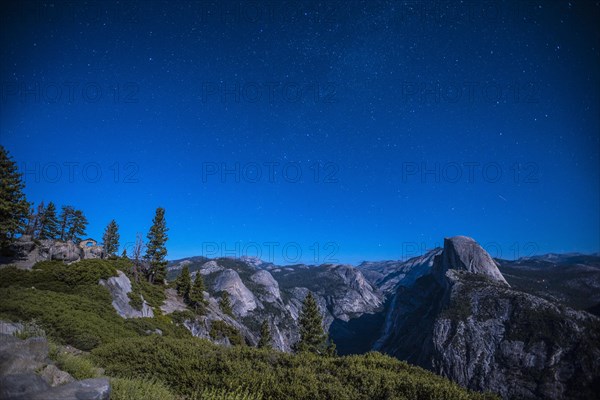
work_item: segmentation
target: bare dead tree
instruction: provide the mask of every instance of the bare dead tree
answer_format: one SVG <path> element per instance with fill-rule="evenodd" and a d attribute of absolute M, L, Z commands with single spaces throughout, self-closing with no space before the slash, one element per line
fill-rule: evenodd
<path fill-rule="evenodd" d="M 142 254 L 144 253 L 146 246 L 143 240 L 142 234 L 138 232 L 136 235 L 136 240 L 133 249 L 133 270 L 135 281 L 139 283 L 139 274 L 142 264 Z"/>

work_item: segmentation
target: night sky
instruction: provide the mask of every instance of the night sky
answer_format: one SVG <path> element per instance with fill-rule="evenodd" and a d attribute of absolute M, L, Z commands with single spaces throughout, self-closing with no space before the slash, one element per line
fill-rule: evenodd
<path fill-rule="evenodd" d="M 70 204 L 83 210 L 90 221 L 87 234 L 99 240 L 107 223 L 114 217 L 120 225 L 122 244 L 134 241 L 136 232 L 147 233 L 156 207 L 165 206 L 170 235 L 168 259 L 197 255 L 259 255 L 268 261 L 318 263 L 407 258 L 442 243 L 443 238 L 459 234 L 475 237 L 494 256 L 508 258 L 551 252 L 600 252 L 600 33 L 600 3 L 596 1 L 524 1 L 183 2 L 2 2 L 0 139 L 25 173 L 28 200 Z"/>

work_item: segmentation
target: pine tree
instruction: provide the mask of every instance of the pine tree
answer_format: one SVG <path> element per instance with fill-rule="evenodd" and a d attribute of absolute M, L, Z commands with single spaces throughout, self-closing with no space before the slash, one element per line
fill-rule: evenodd
<path fill-rule="evenodd" d="M 72 225 L 72 221 L 75 211 L 74 207 L 66 205 L 61 207 L 61 211 L 59 219 L 60 229 L 60 237 L 59 237 L 61 241 L 67 241 L 70 229 Z"/>
<path fill-rule="evenodd" d="M 186 264 L 182 269 L 179 275 L 176 280 L 176 287 L 178 295 L 182 296 L 186 302 L 188 301 L 192 287 L 192 283 L 188 266 Z"/>
<path fill-rule="evenodd" d="M 39 238 L 43 240 L 48 239 L 57 239 L 60 234 L 60 225 L 56 213 L 56 207 L 53 202 L 50 202 L 47 207 L 46 207 L 42 216 L 42 226 L 40 231 Z"/>
<path fill-rule="evenodd" d="M 71 220 L 71 224 L 70 228 L 68 232 L 68 239 L 76 243 L 80 242 L 85 234 L 88 222 L 87 219 L 81 210 L 74 210 L 74 212 Z"/>
<path fill-rule="evenodd" d="M 119 247 L 119 242 L 120 236 L 118 232 L 118 225 L 114 219 L 106 226 L 103 238 L 103 244 L 104 252 L 107 257 L 115 257 Z"/>
<path fill-rule="evenodd" d="M 164 216 L 165 212 L 164 208 L 160 207 L 156 209 L 155 217 L 153 219 L 153 224 L 147 235 L 148 240 L 147 251 L 145 257 L 150 263 L 150 269 L 148 278 L 150 282 L 155 283 L 162 284 L 166 277 L 166 269 L 167 263 L 166 259 L 167 251 L 165 244 L 168 239 L 167 234 L 168 230 Z"/>
<path fill-rule="evenodd" d="M 195 277 L 194 282 L 190 291 L 188 300 L 189 304 L 195 308 L 196 312 L 203 311 L 206 304 L 206 300 L 204 298 L 204 289 L 205 291 L 204 283 L 202 275 L 198 272 Z"/>
<path fill-rule="evenodd" d="M 128 259 L 127 251 L 125 247 L 121 255 L 121 258 L 126 259 Z"/>
<path fill-rule="evenodd" d="M 228 315 L 233 317 L 233 312 L 230 299 L 229 293 L 226 291 L 224 291 L 219 302 L 219 306 L 220 306 L 222 312 Z"/>
<path fill-rule="evenodd" d="M 261 325 L 260 339 L 257 347 L 260 348 L 271 348 L 272 337 L 271 334 L 269 324 L 267 320 L 264 320 Z"/>
<path fill-rule="evenodd" d="M 299 317 L 300 331 L 300 340 L 296 346 L 296 351 L 301 353 L 305 351 L 320 354 L 325 354 L 328 347 L 328 337 L 323 328 L 323 323 L 322 316 L 319 311 L 316 301 L 311 292 L 309 292 L 304 301 L 301 313 Z"/>
<path fill-rule="evenodd" d="M 337 350 L 336 346 L 334 342 L 331 338 L 329 338 L 325 354 L 328 356 L 332 357 L 336 357 L 337 355 Z"/>
<path fill-rule="evenodd" d="M 14 240 L 18 234 L 22 234 L 25 230 L 30 205 L 27 201 L 23 190 L 25 186 L 22 180 L 22 174 L 18 172 L 17 166 L 3 146 L 0 145 L 0 249 L 6 249 Z"/>
<path fill-rule="evenodd" d="M 38 205 L 36 212 L 32 207 L 28 219 L 28 225 L 25 234 L 30 235 L 34 238 L 39 238 L 41 232 L 43 228 L 43 217 L 45 210 L 44 204 L 43 202 Z"/>

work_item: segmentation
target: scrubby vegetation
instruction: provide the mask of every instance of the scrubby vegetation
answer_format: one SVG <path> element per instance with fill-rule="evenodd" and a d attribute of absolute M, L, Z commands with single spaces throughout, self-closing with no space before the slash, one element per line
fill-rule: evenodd
<path fill-rule="evenodd" d="M 99 279 L 107 279 L 112 276 L 116 276 L 118 264 L 113 261 L 97 260 L 84 260 L 71 264 L 65 264 L 60 261 L 45 261 L 37 263 L 31 271 L 21 270 L 14 267 L 8 267 L 0 269 L 0 288 L 5 288 L 11 286 L 16 286 L 34 288 L 40 290 L 46 290 L 65 293 L 73 293 L 85 291 L 88 287 L 97 287 Z"/>
<path fill-rule="evenodd" d="M 195 315 L 192 311 L 177 312 L 171 315 L 158 315 L 153 318 L 123 319 L 114 310 L 108 290 L 98 284 L 98 280 L 115 276 L 118 269 L 129 271 L 132 262 L 116 258 L 112 260 L 85 260 L 69 265 L 58 262 L 40 262 L 31 271 L 8 268 L 0 269 L 0 318 L 15 321 L 37 321 L 36 327 L 43 328 L 49 338 L 59 345 L 68 344 L 92 354 L 59 351 L 60 346 L 51 347 L 51 356 L 59 367 L 80 379 L 98 376 L 102 371 L 112 379 L 112 399 L 145 400 L 183 400 L 334 399 L 458 399 L 487 398 L 483 395 L 469 392 L 441 377 L 390 357 L 375 353 L 360 356 L 338 357 L 308 353 L 293 355 L 267 349 L 258 349 L 245 345 L 243 335 L 223 321 L 212 321 L 210 336 L 216 339 L 227 337 L 234 347 L 219 346 L 203 339 L 195 338 L 180 324 Z M 163 287 L 144 283 L 138 286 L 151 305 L 157 308 L 164 297 Z"/>
<path fill-rule="evenodd" d="M 240 332 L 236 329 L 230 325 L 222 321 L 217 320 L 212 322 L 210 332 L 210 337 L 215 340 L 219 340 L 225 338 L 227 338 L 232 345 L 244 345 L 245 343 L 244 339 Z"/>
<path fill-rule="evenodd" d="M 156 336 L 117 341 L 100 347 L 93 351 L 94 360 L 112 376 L 147 376 L 164 383 L 175 393 L 191 397 L 197 394 L 199 388 L 212 388 L 226 390 L 245 389 L 266 399 L 405 399 L 456 399 L 487 398 L 483 395 L 470 393 L 445 379 L 387 356 L 375 353 L 359 356 L 337 357 L 325 357 L 307 353 L 293 355 L 243 346 L 225 348 L 200 339 L 176 339 Z"/>
<path fill-rule="evenodd" d="M 185 320 L 176 320 L 168 316 L 159 315 L 152 318 L 142 318 L 128 319 L 125 323 L 127 327 L 133 329 L 138 335 L 158 334 L 171 337 L 182 338 L 191 337 L 190 332 L 180 324 Z"/>
<path fill-rule="evenodd" d="M 191 396 L 189 400 L 262 400 L 263 398 L 262 394 L 257 394 L 252 392 L 245 389 L 239 388 L 234 391 L 230 391 L 221 389 L 209 388 L 211 389 L 206 389 Z"/>
<path fill-rule="evenodd" d="M 0 269 L 0 318 L 16 321 L 35 319 L 51 338 L 60 343 L 69 344 L 81 350 L 89 350 L 99 345 L 119 338 L 134 336 L 135 332 L 127 328 L 124 321 L 113 309 L 109 292 L 98 284 L 99 279 L 105 279 L 116 274 L 116 268 L 110 261 L 98 260 L 85 260 L 69 265 L 58 262 L 39 262 L 31 271 L 15 269 L 11 267 Z"/>
<path fill-rule="evenodd" d="M 111 400 L 178 400 L 178 397 L 171 393 L 168 388 L 158 381 L 141 378 L 113 378 L 111 381 Z"/>
<path fill-rule="evenodd" d="M 101 374 L 101 370 L 94 365 L 88 356 L 80 355 L 76 355 L 63 349 L 62 346 L 59 346 L 51 342 L 49 345 L 49 358 L 53 360 L 60 369 L 68 373 L 76 379 L 80 380 L 99 377 Z"/>

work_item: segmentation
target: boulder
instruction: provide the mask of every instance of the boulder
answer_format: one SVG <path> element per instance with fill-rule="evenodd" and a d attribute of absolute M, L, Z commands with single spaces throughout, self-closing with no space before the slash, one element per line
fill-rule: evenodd
<path fill-rule="evenodd" d="M 47 393 L 51 386 L 40 376 L 31 371 L 27 373 L 24 373 L 5 375 L 0 376 L 0 400 L 19 400 L 32 399 L 36 393 Z M 44 400 L 50 399 L 54 399 L 54 397 L 45 397 Z"/>
<path fill-rule="evenodd" d="M 46 400 L 50 399 L 73 400 L 110 400 L 110 384 L 108 378 L 98 378 L 96 379 L 88 379 L 54 387 L 41 392 L 29 393 L 25 396 L 14 399 L 16 400 Z"/>
<path fill-rule="evenodd" d="M 4 321 L 0 321 L 0 334 L 11 335 L 13 335 L 18 332 L 22 331 L 24 328 L 23 324 Z"/>
<path fill-rule="evenodd" d="M 83 250 L 78 246 L 71 242 L 66 242 L 54 241 L 49 250 L 50 255 L 50 259 L 55 260 L 60 260 L 64 261 L 69 262 L 77 261 L 83 258 Z"/>
<path fill-rule="evenodd" d="M 13 336 L 0 334 L 0 400 L 47 400 L 51 399 L 70 400 L 110 400 L 110 386 L 107 378 L 76 381 L 67 373 L 61 370 L 48 359 L 48 344 L 45 338 L 30 338 L 24 341 Z"/>
<path fill-rule="evenodd" d="M 0 335 L 0 375 L 3 376 L 15 374 L 32 373 L 41 368 L 46 364 L 48 352 L 48 344 L 45 338 L 30 338 L 26 340 L 21 340 L 15 337 L 6 337 L 9 335 Z"/>
<path fill-rule="evenodd" d="M 104 258 L 104 250 L 102 246 L 85 246 L 87 247 L 83 247 L 83 258 L 86 259 L 100 259 Z"/>
<path fill-rule="evenodd" d="M 59 369 L 59 368 L 52 364 L 49 364 L 38 373 L 51 387 L 61 385 L 75 381 L 75 379 L 68 373 Z"/>

